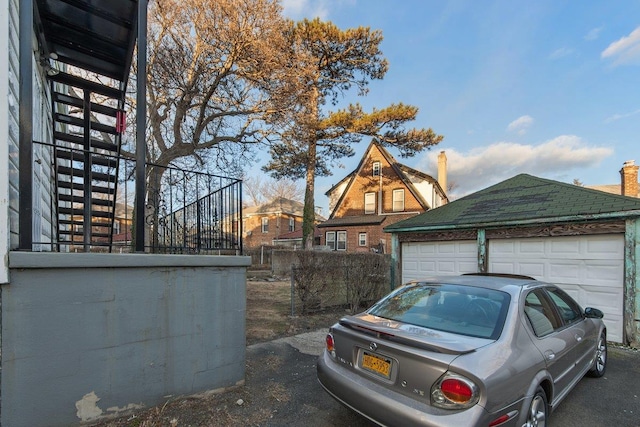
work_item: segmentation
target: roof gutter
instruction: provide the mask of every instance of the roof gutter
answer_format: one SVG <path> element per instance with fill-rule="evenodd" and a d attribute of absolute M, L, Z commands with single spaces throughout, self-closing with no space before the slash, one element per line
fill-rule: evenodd
<path fill-rule="evenodd" d="M 512 226 L 544 224 L 562 222 L 625 219 L 632 217 L 640 217 L 640 210 L 631 210 L 629 211 L 604 213 L 596 214 L 572 215 L 546 218 L 535 218 L 524 220 L 518 220 L 491 222 L 477 223 L 459 225 L 453 224 L 448 224 L 432 226 L 394 227 L 393 226 L 385 227 L 383 231 L 389 233 L 397 233 L 427 231 L 458 230 L 469 229 L 488 228 Z"/>

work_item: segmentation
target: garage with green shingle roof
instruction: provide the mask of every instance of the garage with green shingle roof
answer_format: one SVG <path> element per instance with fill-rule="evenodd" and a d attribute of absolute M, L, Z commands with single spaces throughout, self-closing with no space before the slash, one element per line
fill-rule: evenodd
<path fill-rule="evenodd" d="M 611 194 L 561 182 L 521 174 L 440 207 L 384 228 L 386 232 L 392 233 L 392 253 L 397 271 L 397 281 L 406 281 L 432 275 L 469 273 L 474 272 L 520 274 L 558 284 L 584 307 L 591 306 L 602 309 L 605 313 L 609 340 L 638 346 L 640 339 L 640 295 L 640 284 L 636 273 L 640 256 L 640 199 Z"/>

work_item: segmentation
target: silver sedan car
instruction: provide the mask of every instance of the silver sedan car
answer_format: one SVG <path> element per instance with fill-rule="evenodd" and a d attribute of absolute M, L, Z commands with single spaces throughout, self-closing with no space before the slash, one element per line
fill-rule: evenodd
<path fill-rule="evenodd" d="M 341 403 L 380 425 L 391 426 L 493 426 L 541 427 L 547 425 L 549 414 L 586 374 L 596 377 L 604 375 L 607 358 L 606 328 L 600 310 L 593 308 L 582 309 L 572 298 L 557 286 L 522 276 L 479 274 L 441 277 L 409 283 L 397 289 L 359 315 L 345 317 L 331 327 L 326 339 L 326 348 L 317 363 L 317 376 L 324 389 Z"/>

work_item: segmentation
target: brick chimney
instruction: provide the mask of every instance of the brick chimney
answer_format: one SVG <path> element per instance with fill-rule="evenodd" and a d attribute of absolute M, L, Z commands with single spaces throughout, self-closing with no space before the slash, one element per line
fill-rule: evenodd
<path fill-rule="evenodd" d="M 441 151 L 438 156 L 438 174 L 437 179 L 441 187 L 446 195 L 447 191 L 447 159 L 444 151 Z"/>
<path fill-rule="evenodd" d="M 639 196 L 638 171 L 640 167 L 635 165 L 635 160 L 630 160 L 625 162 L 620 172 L 621 176 L 621 194 L 625 196 L 637 197 Z"/>

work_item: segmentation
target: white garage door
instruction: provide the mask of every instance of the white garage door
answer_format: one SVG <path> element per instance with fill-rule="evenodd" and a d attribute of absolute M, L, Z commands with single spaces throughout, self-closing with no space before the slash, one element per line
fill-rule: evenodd
<path fill-rule="evenodd" d="M 428 242 L 412 243 L 402 243 L 402 281 L 404 283 L 410 280 L 418 280 L 435 275 L 455 275 L 466 273 L 477 272 L 477 243 L 474 239 L 467 241 Z"/>
<path fill-rule="evenodd" d="M 605 322 L 607 326 L 608 340 L 622 343 L 623 333 L 624 259 L 624 235 L 595 235 L 593 236 L 579 236 L 488 240 L 488 272 L 526 275 L 558 285 L 575 299 L 583 308 L 589 306 L 601 309 L 605 314 Z"/>

